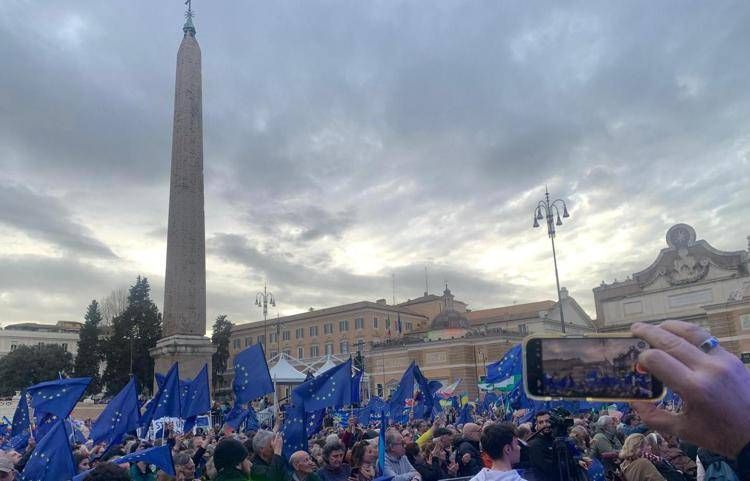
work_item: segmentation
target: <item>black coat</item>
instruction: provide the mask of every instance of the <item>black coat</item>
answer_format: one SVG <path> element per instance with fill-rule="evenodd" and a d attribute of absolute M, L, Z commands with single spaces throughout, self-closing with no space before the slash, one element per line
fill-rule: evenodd
<path fill-rule="evenodd" d="M 483 464 L 480 453 L 479 442 L 470 440 L 466 438 L 462 438 L 455 441 L 454 445 L 456 452 L 456 461 L 459 466 L 457 476 L 461 477 L 468 476 L 473 476 L 479 472 L 482 468 Z M 463 464 L 462 458 L 466 453 L 470 454 L 471 458 L 467 464 Z"/>
<path fill-rule="evenodd" d="M 555 462 L 553 443 L 554 445 L 554 440 L 553 436 L 536 435 L 528 444 L 528 449 L 529 463 L 539 477 L 546 481 L 557 481 L 560 476 L 558 468 Z"/>

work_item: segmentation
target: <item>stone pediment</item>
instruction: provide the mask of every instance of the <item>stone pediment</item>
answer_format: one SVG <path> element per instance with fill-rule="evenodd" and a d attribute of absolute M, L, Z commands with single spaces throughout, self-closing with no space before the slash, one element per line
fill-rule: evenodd
<path fill-rule="evenodd" d="M 660 288 L 671 286 L 680 286 L 700 281 L 707 278 L 724 278 L 748 275 L 747 268 L 747 251 L 724 252 L 714 248 L 704 240 L 696 240 L 695 230 L 687 224 L 677 224 L 670 228 L 666 235 L 666 239 L 668 247 L 662 250 L 655 261 L 647 268 L 633 275 L 633 281 L 643 289 L 647 287 Z"/>

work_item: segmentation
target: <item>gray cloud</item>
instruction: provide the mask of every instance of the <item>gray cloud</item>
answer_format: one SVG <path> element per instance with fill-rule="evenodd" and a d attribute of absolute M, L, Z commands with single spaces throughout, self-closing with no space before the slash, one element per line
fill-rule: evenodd
<path fill-rule="evenodd" d="M 287 2 L 196 5 L 198 36 L 203 52 L 206 209 L 209 244 L 209 311 L 250 317 L 248 301 L 266 278 L 290 309 L 391 296 L 390 272 L 397 272 L 400 298 L 415 297 L 423 292 L 423 263 L 432 257 L 434 285 L 446 278 L 457 297 L 478 308 L 555 297 L 547 236 L 530 228 L 532 210 L 546 183 L 554 195 L 567 198 L 573 215 L 560 230 L 558 247 L 562 281 L 591 313 L 591 289 L 603 280 L 621 279 L 649 264 L 664 245 L 663 234 L 673 222 L 687 222 L 716 247 L 734 251 L 746 245 L 746 200 L 750 194 L 748 61 L 750 6 L 740 1 L 685 7 L 681 2 L 604 4 L 591 2 L 519 4 L 449 1 L 441 2 Z M 0 12 L 0 53 L 6 65 L 0 80 L 0 166 L 14 192 L 12 209 L 0 211 L 4 223 L 71 256 L 89 255 L 115 275 L 104 284 L 138 272 L 161 273 L 153 246 L 164 237 L 168 180 L 175 55 L 181 34 L 181 5 L 141 0 L 125 5 L 88 1 L 70 5 L 7 4 Z M 86 289 L 89 277 L 71 265 L 68 285 Z M 13 316 L 51 318 L 50 307 L 13 311 Z"/>
<path fill-rule="evenodd" d="M 70 211 L 60 199 L 36 193 L 26 187 L 18 185 L 0 184 L 0 203 L 3 207 L 0 211 L 0 222 L 23 232 L 33 238 L 48 242 L 74 255 L 112 258 L 116 257 L 110 248 L 100 241 L 94 238 L 90 229 L 73 218 Z"/>

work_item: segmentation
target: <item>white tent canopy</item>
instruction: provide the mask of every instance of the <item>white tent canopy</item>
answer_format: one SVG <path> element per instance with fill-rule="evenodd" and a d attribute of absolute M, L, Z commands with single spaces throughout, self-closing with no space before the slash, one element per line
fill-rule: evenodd
<path fill-rule="evenodd" d="M 315 371 L 314 376 L 316 377 L 320 375 L 330 369 L 336 366 L 337 364 L 333 362 L 330 356 L 329 355 L 326 359 L 325 363 L 321 366 Z"/>
<path fill-rule="evenodd" d="M 277 362 L 269 371 L 272 380 L 277 383 L 295 384 L 304 382 L 306 378 L 305 374 L 302 373 L 296 369 L 288 362 L 286 358 L 282 354 Z"/>

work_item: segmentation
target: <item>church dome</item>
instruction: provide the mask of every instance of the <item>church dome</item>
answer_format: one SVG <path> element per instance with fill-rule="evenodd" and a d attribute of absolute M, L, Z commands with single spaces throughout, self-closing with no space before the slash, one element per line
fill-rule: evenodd
<path fill-rule="evenodd" d="M 449 310 L 444 310 L 437 315 L 433 320 L 431 326 L 431 330 L 446 329 L 469 329 L 469 324 L 468 319 L 460 313 L 451 309 Z"/>

